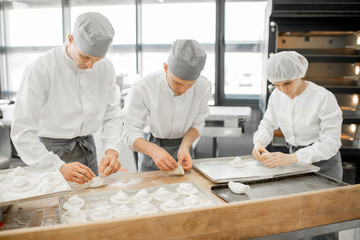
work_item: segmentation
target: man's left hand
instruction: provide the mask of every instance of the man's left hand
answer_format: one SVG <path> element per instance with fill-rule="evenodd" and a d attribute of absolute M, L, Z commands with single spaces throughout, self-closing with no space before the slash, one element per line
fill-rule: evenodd
<path fill-rule="evenodd" d="M 191 169 L 192 167 L 192 158 L 189 149 L 185 147 L 180 146 L 179 150 L 178 151 L 178 164 L 182 166 L 185 171 Z"/>
<path fill-rule="evenodd" d="M 118 153 L 115 151 L 111 149 L 108 149 L 105 154 L 99 165 L 99 174 L 105 177 L 110 175 L 116 172 L 121 168 L 121 164 L 118 159 Z M 106 172 L 104 172 L 105 170 L 106 168 Z"/>

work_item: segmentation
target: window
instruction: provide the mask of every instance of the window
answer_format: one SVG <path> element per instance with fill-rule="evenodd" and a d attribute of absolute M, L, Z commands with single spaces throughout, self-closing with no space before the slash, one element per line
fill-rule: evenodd
<path fill-rule="evenodd" d="M 225 78 L 224 88 L 225 98 L 241 98 L 241 95 L 246 95 L 247 99 L 251 95 L 255 96 L 260 95 L 261 91 L 262 71 L 262 53 L 260 47 L 263 40 L 263 33 L 264 29 L 266 1 L 227 1 L 225 5 L 225 55 L 224 80 Z"/>
<path fill-rule="evenodd" d="M 187 2 L 183 3 L 180 1 L 172 1 L 156 2 L 149 0 L 144 0 L 142 8 L 142 32 L 143 54 L 143 59 L 142 76 L 154 71 L 163 69 L 163 63 L 167 61 L 167 58 L 171 48 L 172 43 L 177 39 L 193 39 L 199 42 L 204 48 L 207 53 L 207 59 L 205 68 L 201 73 L 210 80 L 214 87 L 215 81 L 215 42 L 216 6 L 215 1 L 207 1 L 191 3 Z"/>
<path fill-rule="evenodd" d="M 100 13 L 107 17 L 112 24 L 115 32 L 113 42 L 106 57 L 113 62 L 117 76 L 123 76 L 123 84 L 130 84 L 137 79 L 136 68 L 136 52 L 135 48 L 136 42 L 136 15 L 135 0 L 129 1 L 108 1 L 104 2 L 100 1 L 87 1 L 85 5 L 82 1 L 71 1 L 71 29 L 73 29 L 77 16 L 83 13 L 91 11 Z"/>
<path fill-rule="evenodd" d="M 262 54 L 261 47 L 263 40 L 266 0 L 229 0 L 225 1 L 205 0 L 184 1 L 176 0 L 144 0 L 140 1 L 132 0 L 107 0 L 103 1 L 93 0 L 30 0 L 26 1 L 14 0 L 5 0 L 0 9 L 0 34 L 1 52 L 0 65 L 1 75 L 0 88 L 2 92 L 0 97 L 11 98 L 11 93 L 15 94 L 20 85 L 22 74 L 25 66 L 52 48 L 62 44 L 67 35 L 74 25 L 76 17 L 85 12 L 94 11 L 102 13 L 112 22 L 115 32 L 115 36 L 107 56 L 113 63 L 118 77 L 126 88 L 130 86 L 133 82 L 151 72 L 162 70 L 163 64 L 167 59 L 172 43 L 177 39 L 191 38 L 197 40 L 204 48 L 208 55 L 205 67 L 202 73 L 213 83 L 213 97 L 209 103 L 214 104 L 215 99 L 234 99 L 238 102 L 245 98 L 255 98 L 259 96 L 261 89 Z M 219 40 L 220 32 L 224 33 L 224 38 Z M 219 101 L 218 104 L 227 104 L 227 101 Z M 216 64 L 217 59 L 222 59 Z M 221 50 L 215 53 L 215 49 Z M 215 91 L 215 85 L 219 87 Z"/>
<path fill-rule="evenodd" d="M 47 51 L 52 47 L 62 43 L 62 22 L 61 1 L 41 1 L 41 3 L 34 1 L 5 1 L 4 6 L 4 11 L 5 21 L 4 25 L 5 39 L 4 44 L 6 47 L 5 65 L 7 74 L 6 79 L 1 81 L 2 83 L 1 89 L 9 94 L 16 93 L 20 85 L 22 73 L 26 65 L 32 62 L 39 56 Z"/>

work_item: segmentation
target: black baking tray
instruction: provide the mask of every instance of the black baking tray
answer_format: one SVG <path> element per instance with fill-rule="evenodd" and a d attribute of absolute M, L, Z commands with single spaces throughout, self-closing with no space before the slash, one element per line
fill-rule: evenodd
<path fill-rule="evenodd" d="M 280 177 L 275 178 L 251 181 L 245 184 L 250 186 L 250 190 L 245 194 L 235 194 L 229 189 L 228 184 L 223 184 L 215 185 L 211 187 L 211 191 L 216 195 L 225 201 L 230 203 L 260 199 L 287 195 L 306 192 L 327 189 L 340 187 L 344 186 L 348 186 L 349 184 L 333 179 L 321 174 L 311 172 L 313 173 L 307 173 L 296 175 Z"/>

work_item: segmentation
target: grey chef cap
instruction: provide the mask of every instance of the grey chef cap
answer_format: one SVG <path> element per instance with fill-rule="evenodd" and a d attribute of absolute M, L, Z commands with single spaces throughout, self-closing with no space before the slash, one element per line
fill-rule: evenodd
<path fill-rule="evenodd" d="M 112 41 L 114 36 L 114 30 L 110 22 L 106 17 L 99 13 L 93 12 L 87 12 L 77 17 L 73 31 L 74 40 L 76 47 L 86 54 L 95 57 L 103 57 L 105 56 Z"/>
<path fill-rule="evenodd" d="M 183 80 L 187 80 L 192 81 L 198 79 L 204 67 L 206 60 L 207 55 L 201 46 L 197 41 L 188 39 L 182 40 L 177 40 L 173 43 L 172 48 L 167 61 L 169 69 L 175 76 Z"/>
<path fill-rule="evenodd" d="M 306 58 L 300 54 L 294 51 L 286 51 L 280 52 L 275 54 L 268 59 L 265 66 L 265 74 L 268 80 L 273 83 L 275 82 L 279 82 L 288 80 L 292 80 L 304 77 L 306 73 L 308 66 L 308 62 Z"/>

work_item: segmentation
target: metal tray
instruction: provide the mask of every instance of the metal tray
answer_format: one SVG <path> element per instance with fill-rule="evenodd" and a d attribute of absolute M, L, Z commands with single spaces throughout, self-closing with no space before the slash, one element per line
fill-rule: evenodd
<path fill-rule="evenodd" d="M 65 180 L 59 171 L 54 171 L 57 177 L 63 181 L 60 184 L 54 187 L 52 191 L 48 193 L 44 193 L 39 190 L 39 186 L 37 183 L 41 174 L 47 170 L 31 167 L 22 167 L 27 174 L 27 179 L 37 185 L 32 189 L 28 191 L 15 193 L 8 190 L 12 183 L 14 178 L 7 175 L 16 169 L 12 169 L 0 170 L 0 178 L 2 179 L 0 182 L 0 206 L 5 206 L 22 201 L 34 200 L 49 197 L 65 194 L 71 192 L 71 188 Z"/>
<path fill-rule="evenodd" d="M 306 164 L 297 163 L 292 165 L 280 166 L 274 168 L 270 168 L 263 166 L 263 164 L 255 159 L 254 159 L 252 155 L 241 156 L 241 159 L 245 162 L 245 166 L 241 168 L 237 168 L 233 167 L 228 163 L 236 157 L 213 158 L 201 159 L 197 159 L 193 161 L 193 167 L 205 176 L 210 180 L 215 183 L 222 183 L 232 181 L 238 181 L 245 182 L 283 176 L 290 176 L 296 174 L 311 172 L 318 172 L 320 168 L 312 165 Z"/>
<path fill-rule="evenodd" d="M 114 210 L 120 206 L 120 205 L 111 202 L 110 197 L 116 194 L 119 191 L 109 191 L 105 192 L 97 192 L 91 193 L 77 194 L 77 196 L 85 201 L 85 206 L 81 209 L 85 211 L 86 215 L 86 222 L 91 221 L 90 216 L 95 209 L 99 207 L 104 207 L 109 210 Z M 198 191 L 197 196 L 204 200 L 204 206 L 211 206 L 223 204 L 219 199 L 209 192 L 208 192 L 194 182 L 190 181 L 185 183 L 191 183 Z M 175 184 L 170 184 L 155 186 L 147 188 L 142 188 L 147 190 L 151 194 L 157 191 L 160 186 L 174 193 L 177 193 L 177 189 L 181 183 L 173 183 Z M 66 212 L 62 206 L 73 195 L 67 195 L 59 197 L 59 205 L 61 221 L 62 223 L 66 223 L 65 222 L 62 216 Z M 158 209 L 158 213 L 164 212 L 160 207 L 161 201 L 156 201 L 158 200 L 154 199 L 150 202 Z M 130 197 L 136 194 L 140 189 L 136 189 L 132 190 L 121 190 L 125 193 Z M 133 209 L 137 204 L 135 201 L 132 200 L 128 203 L 124 204 Z M 187 196 L 180 194 L 176 199 L 176 201 L 182 202 Z M 185 207 L 182 209 L 186 209 Z"/>
<path fill-rule="evenodd" d="M 250 190 L 245 194 L 236 194 L 232 192 L 229 188 L 227 184 L 216 185 L 211 187 L 211 191 L 218 196 L 227 202 L 237 202 L 281 196 L 298 193 L 334 188 L 345 186 L 348 186 L 349 184 L 333 179 L 318 173 L 306 173 L 297 175 L 274 178 L 247 182 L 246 184 L 250 186 Z"/>

